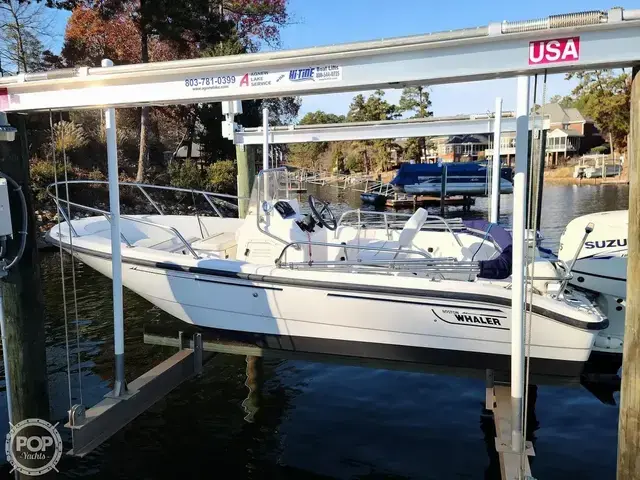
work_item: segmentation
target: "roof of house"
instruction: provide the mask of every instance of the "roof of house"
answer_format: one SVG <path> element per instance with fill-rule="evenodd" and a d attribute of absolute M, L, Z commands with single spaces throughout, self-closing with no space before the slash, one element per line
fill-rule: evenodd
<path fill-rule="evenodd" d="M 548 103 L 540 107 L 539 105 L 536 109 L 536 113 L 542 113 L 549 116 L 550 122 L 551 124 L 566 123 L 585 123 L 586 121 L 585 117 L 575 108 L 566 108 L 557 103 Z"/>
<path fill-rule="evenodd" d="M 483 144 L 488 142 L 487 136 L 483 135 L 479 135 L 455 135 L 448 138 L 446 142 L 448 144 L 466 144 L 470 143 L 477 144 Z"/>
<path fill-rule="evenodd" d="M 549 133 L 549 136 L 557 136 L 578 137 L 582 137 L 583 135 L 577 131 L 565 129 L 555 128 Z"/>

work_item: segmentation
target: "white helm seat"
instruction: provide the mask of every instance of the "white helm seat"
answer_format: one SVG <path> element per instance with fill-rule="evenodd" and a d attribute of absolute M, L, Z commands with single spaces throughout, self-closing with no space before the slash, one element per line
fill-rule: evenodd
<path fill-rule="evenodd" d="M 423 208 L 419 208 L 407 221 L 404 226 L 399 235 L 398 241 L 375 241 L 362 245 L 368 248 L 378 248 L 381 250 L 361 250 L 358 254 L 358 258 L 363 259 L 396 259 L 403 249 L 408 250 L 410 249 L 416 236 L 420 231 L 427 220 L 428 216 L 428 212 Z"/>

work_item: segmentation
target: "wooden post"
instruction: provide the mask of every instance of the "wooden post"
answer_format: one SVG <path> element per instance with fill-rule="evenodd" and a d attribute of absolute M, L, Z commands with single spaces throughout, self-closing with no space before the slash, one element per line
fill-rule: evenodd
<path fill-rule="evenodd" d="M 249 422 L 253 423 L 255 415 L 257 414 L 261 406 L 262 400 L 262 390 L 264 381 L 263 362 L 263 358 L 255 356 L 247 356 L 246 361 L 247 365 L 246 370 L 246 379 L 245 384 L 249 390 L 247 397 L 242 403 L 245 413 L 247 414 L 244 419 Z"/>
<path fill-rule="evenodd" d="M 236 145 L 237 171 L 237 189 L 239 197 L 250 197 L 256 173 L 255 170 L 255 161 L 256 147 L 247 145 Z M 239 218 L 245 218 L 249 205 L 248 199 L 246 200 L 239 200 Z"/>
<path fill-rule="evenodd" d="M 543 190 L 546 141 L 546 130 L 542 129 L 537 130 L 541 138 L 534 142 L 541 147 L 538 149 L 534 147 L 535 158 L 530 157 L 530 171 L 532 171 L 532 180 L 531 185 L 533 192 L 537 194 L 536 225 L 533 224 L 533 216 L 529 216 L 529 213 L 534 214 L 528 203 L 530 199 L 535 200 L 530 196 L 529 187 L 529 182 L 527 185 L 527 194 L 526 198 L 527 204 L 527 228 L 535 231 L 540 229 L 541 212 L 542 204 Z"/>
<path fill-rule="evenodd" d="M 440 213 L 443 218 L 445 213 L 446 197 L 446 193 L 447 171 L 447 166 L 444 162 L 442 165 L 441 178 L 441 188 L 440 209 Z"/>
<path fill-rule="evenodd" d="M 628 152 L 629 156 L 629 185 L 628 252 L 626 313 L 624 338 L 620 409 L 619 418 L 617 480 L 628 480 L 637 479 L 640 469 L 640 297 L 637 293 L 640 286 L 640 171 L 639 167 L 640 153 L 640 67 L 634 66 L 632 74 L 630 129 Z"/>
<path fill-rule="evenodd" d="M 40 280 L 40 267 L 36 242 L 36 234 L 32 195 L 29 185 L 29 157 L 26 130 L 26 118 L 22 115 L 8 115 L 10 124 L 19 129 L 14 142 L 0 142 L 0 171 L 14 179 L 23 188 L 28 210 L 28 221 L 26 247 L 21 260 L 11 270 L 3 282 L 4 306 L 8 352 L 2 353 L 8 355 L 9 371 L 11 378 L 12 414 L 14 424 L 27 418 L 36 418 L 50 420 L 45 339 L 44 304 Z M 13 232 L 13 239 L 8 241 L 6 258 L 10 259 L 14 258 L 20 245 L 22 222 L 22 211 L 18 194 L 10 187 L 10 201 Z"/>

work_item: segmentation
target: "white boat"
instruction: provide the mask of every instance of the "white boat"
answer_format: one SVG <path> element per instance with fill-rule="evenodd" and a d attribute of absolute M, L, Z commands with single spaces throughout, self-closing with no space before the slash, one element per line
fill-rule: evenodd
<path fill-rule="evenodd" d="M 309 196 L 308 216 L 296 200 L 289 198 L 283 169 L 277 169 L 258 176 L 245 219 L 195 215 L 146 215 L 122 216 L 122 238 L 123 284 L 163 310 L 185 322 L 214 330 L 225 338 L 240 338 L 262 345 L 274 345 L 303 352 L 335 354 L 454 367 L 489 368 L 504 372 L 510 369 L 511 280 L 504 266 L 510 267 L 510 246 L 496 239 L 511 237 L 497 225 L 487 232 L 429 215 L 421 208 L 413 216 L 377 212 L 348 211 L 336 220 L 329 205 Z M 607 319 L 583 293 L 571 288 L 560 295 L 569 276 L 564 262 L 536 259 L 531 328 L 531 374 L 576 378 L 588 358 L 597 332 L 607 326 Z M 111 276 L 110 224 L 107 212 L 92 209 L 98 216 L 77 219 L 50 230 L 47 237 L 105 276 Z M 151 188 L 132 184 L 150 198 Z M 200 193 L 214 206 L 215 194 Z M 87 208 L 71 202 L 73 209 Z"/>
<path fill-rule="evenodd" d="M 599 332 L 594 345 L 594 351 L 604 355 L 610 355 L 613 362 L 621 362 L 625 321 L 628 242 L 628 210 L 596 213 L 579 217 L 571 221 L 562 234 L 558 257 L 569 265 L 575 259 L 572 271 L 574 275 L 569 283 L 594 296 L 597 304 L 609 320 L 609 327 Z M 586 235 L 587 226 L 591 232 Z"/>

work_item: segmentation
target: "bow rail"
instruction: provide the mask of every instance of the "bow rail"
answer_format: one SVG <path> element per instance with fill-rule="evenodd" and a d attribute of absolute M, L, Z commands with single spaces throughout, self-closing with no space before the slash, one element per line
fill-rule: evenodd
<path fill-rule="evenodd" d="M 237 210 L 239 206 L 231 201 L 246 198 L 232 195 L 178 187 L 153 185 L 130 182 L 119 182 L 119 186 L 131 187 L 141 192 L 152 208 L 160 215 L 166 215 L 161 205 L 154 201 L 147 190 L 161 190 L 191 194 L 195 200 L 196 195 L 203 197 L 217 217 L 225 218 L 222 212 L 215 203 L 233 210 Z M 67 208 L 72 207 L 85 211 L 103 215 L 112 224 L 111 212 L 72 201 L 68 198 L 60 198 L 60 191 L 67 192 L 67 185 L 87 185 L 91 184 L 108 185 L 108 181 L 92 180 L 62 180 L 51 184 L 46 187 L 46 193 L 53 199 L 59 213 L 68 224 L 72 236 L 77 238 L 78 234 L 70 220 L 68 212 L 63 206 L 65 203 Z M 200 258 L 191 245 L 176 228 L 147 220 L 126 215 L 120 215 L 121 219 L 158 228 L 170 233 L 178 239 L 195 259 Z M 134 246 L 122 232 L 121 239 L 129 248 Z M 201 231 L 203 226 L 196 210 L 196 215 Z"/>

